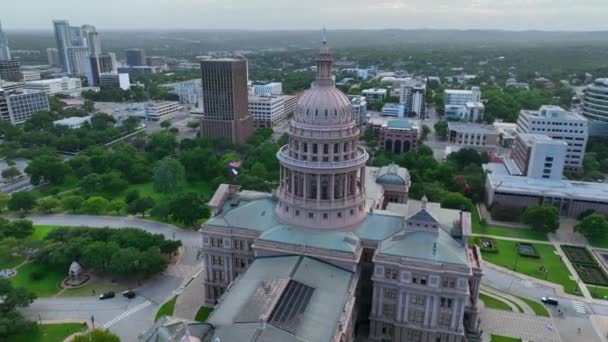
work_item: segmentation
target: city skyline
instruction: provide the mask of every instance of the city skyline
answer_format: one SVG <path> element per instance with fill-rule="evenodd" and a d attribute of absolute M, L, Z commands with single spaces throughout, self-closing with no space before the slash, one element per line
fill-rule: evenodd
<path fill-rule="evenodd" d="M 223 1 L 211 0 L 183 0 L 177 3 L 166 3 L 156 0 L 149 1 L 133 0 L 127 2 L 115 0 L 87 4 L 87 11 L 74 7 L 68 0 L 57 0 L 52 2 L 37 4 L 37 11 L 32 12 L 29 3 L 12 2 L 3 6 L 3 23 L 7 30 L 34 29 L 48 29 L 51 20 L 61 18 L 91 23 L 106 30 L 123 29 L 210 29 L 291 30 L 314 29 L 325 24 L 333 29 L 417 29 L 421 28 L 442 29 L 473 29 L 594 31 L 608 29 L 602 15 L 608 11 L 608 2 L 600 0 L 586 0 L 575 2 L 560 0 L 511 0 L 498 3 L 488 0 L 435 0 L 431 1 L 415 0 L 379 0 L 372 4 L 358 0 L 351 1 L 341 0 L 300 2 L 289 0 L 278 3 L 264 0 L 253 3 L 242 0 Z M 109 8 L 118 8 L 109 16 L 98 16 Z M 133 20 L 132 13 L 139 13 L 138 20 Z"/>

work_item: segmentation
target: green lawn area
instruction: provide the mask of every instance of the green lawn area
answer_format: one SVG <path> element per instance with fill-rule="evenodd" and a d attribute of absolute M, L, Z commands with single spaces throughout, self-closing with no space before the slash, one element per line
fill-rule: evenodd
<path fill-rule="evenodd" d="M 486 225 L 481 225 L 480 220 L 479 214 L 475 206 L 475 210 L 471 213 L 472 219 L 472 230 L 473 234 L 480 234 L 515 238 L 535 240 L 548 241 L 548 237 L 547 234 L 534 231 L 528 229 L 506 228 L 494 226 Z"/>
<path fill-rule="evenodd" d="M 482 252 L 482 256 L 485 261 L 516 271 L 520 273 L 540 279 L 544 279 L 551 282 L 562 285 L 567 293 L 575 294 L 576 282 L 570 279 L 570 273 L 557 254 L 555 254 L 555 250 L 552 245 L 544 244 L 533 244 L 534 248 L 540 257 L 539 259 L 519 256 L 516 250 L 516 246 L 517 242 L 513 241 L 494 239 L 495 246 L 498 250 L 497 254 Z M 538 270 L 543 265 L 549 272 L 543 273 Z M 517 268 L 515 268 L 517 262 Z"/>
<path fill-rule="evenodd" d="M 19 256 L 14 256 L 11 258 L 5 258 L 7 257 L 0 258 L 0 269 L 4 269 L 13 268 L 20 264 L 24 261 L 24 258 Z"/>
<path fill-rule="evenodd" d="M 523 301 L 534 311 L 537 316 L 550 317 L 549 311 L 546 308 L 543 304 L 537 301 L 529 299 L 524 297 L 519 296 L 515 296 L 518 298 Z"/>
<path fill-rule="evenodd" d="M 31 193 L 34 194 L 37 199 L 43 198 L 48 196 L 55 195 L 62 192 L 78 188 L 78 183 L 80 179 L 73 175 L 69 175 L 71 176 L 67 176 L 63 183 L 59 185 L 46 185 L 36 189 L 32 190 Z"/>
<path fill-rule="evenodd" d="M 521 342 L 522 340 L 518 338 L 514 338 L 496 335 L 491 335 L 491 342 Z"/>
<path fill-rule="evenodd" d="M 173 197 L 175 194 L 165 194 L 154 191 L 154 182 L 147 182 L 149 183 L 129 185 L 124 191 L 117 193 L 104 193 L 103 196 L 109 199 L 122 198 L 131 190 L 137 190 L 142 197 L 148 196 L 152 198 L 156 201 L 162 201 Z M 184 181 L 180 188 L 180 192 L 193 192 L 198 193 L 204 196 L 209 196 L 212 194 L 212 190 L 207 182 L 203 181 L 193 181 L 195 182 Z"/>
<path fill-rule="evenodd" d="M 177 296 L 174 296 L 173 298 L 162 305 L 158 310 L 156 315 L 155 320 L 156 321 L 161 317 L 165 315 L 171 315 L 173 314 L 176 302 Z"/>
<path fill-rule="evenodd" d="M 608 288 L 604 287 L 592 286 L 587 285 L 587 287 L 591 294 L 593 298 L 600 299 L 607 299 L 608 301 Z"/>
<path fill-rule="evenodd" d="M 195 321 L 204 322 L 205 322 L 214 309 L 206 307 L 200 307 L 195 316 Z"/>
<path fill-rule="evenodd" d="M 61 342 L 67 337 L 77 332 L 80 332 L 83 328 L 83 323 L 65 323 L 63 324 L 44 324 L 32 332 L 11 336 L 10 341 L 13 342 Z"/>
<path fill-rule="evenodd" d="M 14 277 L 10 278 L 11 283 L 16 287 L 20 287 L 25 288 L 33 292 L 40 297 L 48 297 L 57 293 L 60 289 L 60 283 L 67 275 L 67 268 L 64 272 L 54 269 L 42 264 L 32 263 L 28 263 L 18 269 L 18 273 Z M 41 279 L 35 281 L 30 278 L 30 274 L 37 272 L 43 277 Z"/>
<path fill-rule="evenodd" d="M 501 310 L 512 311 L 512 309 L 508 304 L 503 301 L 487 295 L 480 292 L 479 297 L 484 303 L 487 308 L 497 309 Z"/>
<path fill-rule="evenodd" d="M 38 226 L 34 226 L 34 231 L 32 235 L 31 234 L 30 239 L 35 240 L 42 240 L 52 231 L 60 227 L 56 226 L 38 225 L 37 225 Z"/>
<path fill-rule="evenodd" d="M 92 283 L 80 288 L 74 289 L 70 289 L 63 292 L 59 297 L 76 297 L 97 296 L 105 292 L 112 291 L 119 295 L 122 291 L 126 290 L 126 288 L 117 284 L 99 283 Z"/>

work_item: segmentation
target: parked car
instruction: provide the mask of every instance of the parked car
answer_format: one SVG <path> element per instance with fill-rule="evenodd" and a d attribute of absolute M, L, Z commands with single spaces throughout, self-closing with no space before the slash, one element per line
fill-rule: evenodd
<path fill-rule="evenodd" d="M 99 298 L 101 300 L 113 298 L 115 297 L 115 293 L 111 291 L 107 292 L 106 292 L 100 295 Z"/>
<path fill-rule="evenodd" d="M 123 292 L 122 295 L 127 298 L 131 299 L 135 297 L 136 295 L 134 291 L 130 290 L 127 290 Z"/>
<path fill-rule="evenodd" d="M 558 301 L 554 298 L 550 297 L 543 297 L 542 296 L 541 301 L 546 304 L 551 305 L 557 306 L 558 305 Z"/>

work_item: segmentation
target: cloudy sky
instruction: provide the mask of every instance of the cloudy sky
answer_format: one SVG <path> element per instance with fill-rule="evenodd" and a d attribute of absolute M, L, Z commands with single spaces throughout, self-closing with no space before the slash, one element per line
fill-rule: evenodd
<path fill-rule="evenodd" d="M 67 19 L 76 24 L 90 23 L 97 26 L 98 30 L 109 29 L 133 29 L 148 28 L 171 29 L 225 29 L 229 28 L 262 30 L 273 29 L 316 29 L 323 25 L 331 29 L 435 28 L 474 29 L 478 28 L 515 30 L 530 29 L 555 30 L 607 30 L 608 0 L 18 0 L 14 1 L 2 0 L 0 19 L 6 29 L 51 29 L 51 19 Z"/>

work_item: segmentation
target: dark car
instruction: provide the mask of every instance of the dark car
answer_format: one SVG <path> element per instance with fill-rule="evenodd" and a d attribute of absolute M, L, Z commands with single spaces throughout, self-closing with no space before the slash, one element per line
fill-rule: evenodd
<path fill-rule="evenodd" d="M 127 298 L 131 299 L 135 297 L 136 295 L 134 291 L 130 290 L 127 290 L 123 292 L 122 295 Z"/>
<path fill-rule="evenodd" d="M 541 301 L 546 304 L 551 305 L 557 306 L 558 305 L 558 301 L 554 298 L 550 297 L 543 297 L 542 296 Z"/>
<path fill-rule="evenodd" d="M 100 295 L 99 298 L 101 300 L 113 298 L 115 297 L 115 293 L 111 291 L 107 292 L 106 292 Z"/>

